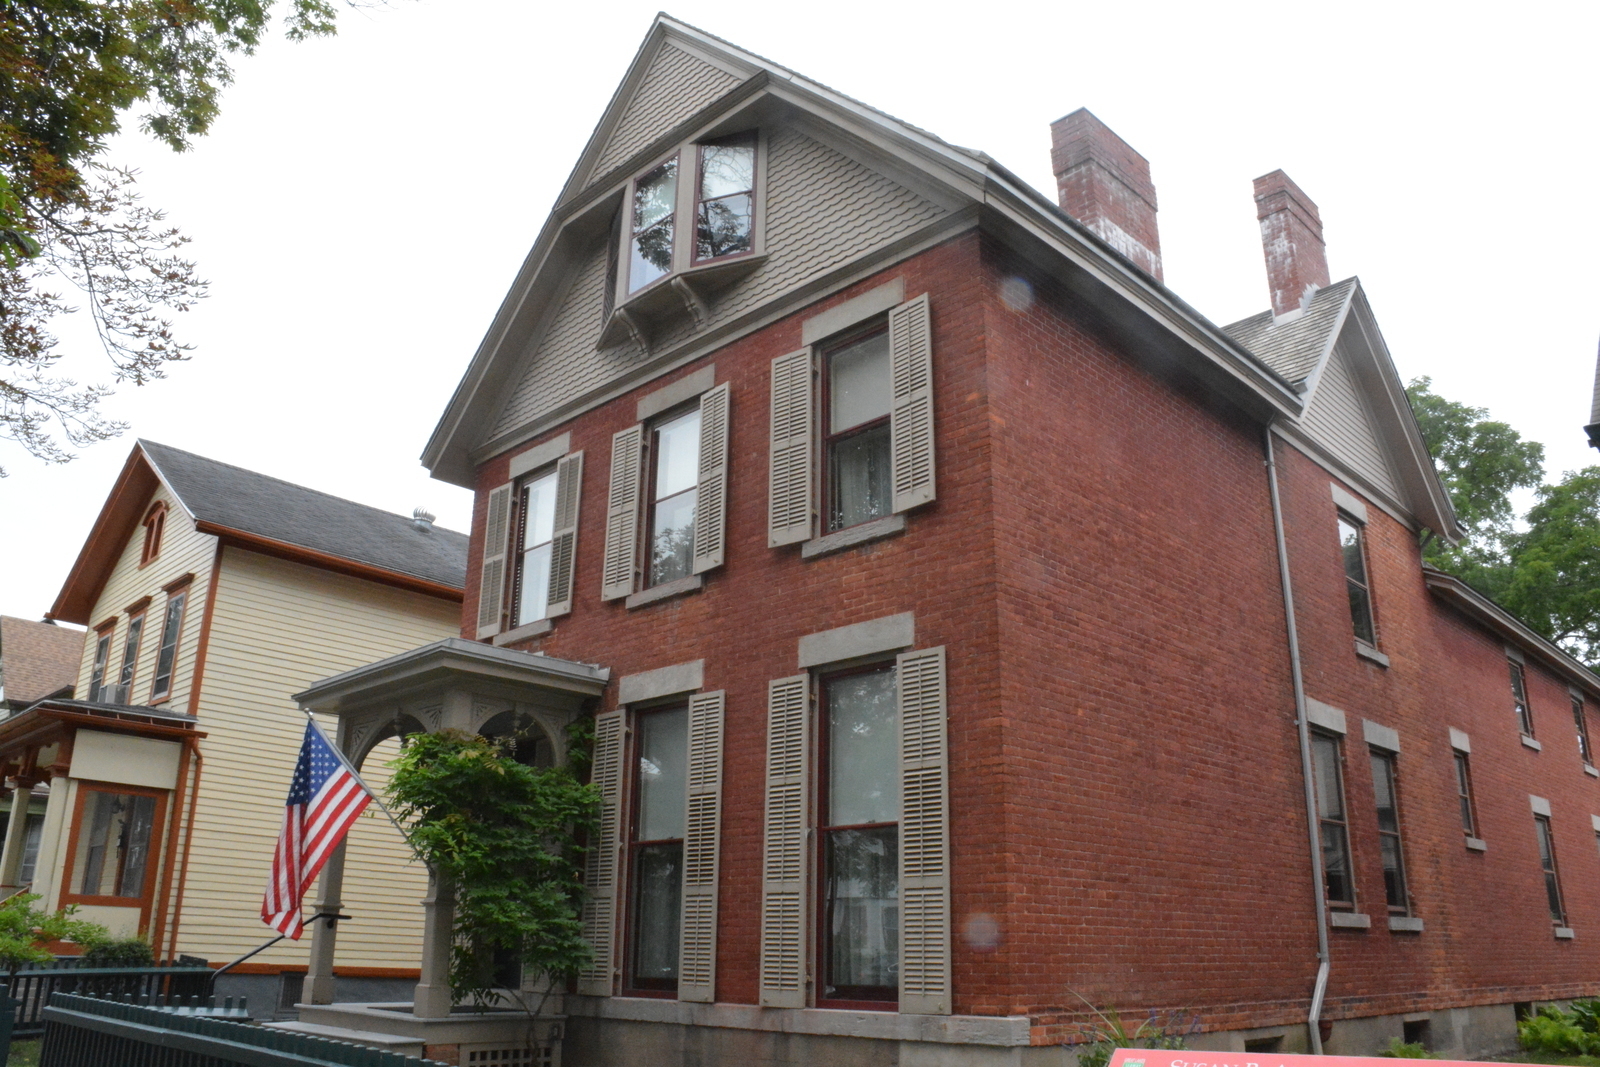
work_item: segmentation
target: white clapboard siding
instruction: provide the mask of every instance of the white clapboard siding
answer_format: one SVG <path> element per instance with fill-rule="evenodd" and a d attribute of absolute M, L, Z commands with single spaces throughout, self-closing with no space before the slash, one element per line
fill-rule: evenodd
<path fill-rule="evenodd" d="M 889 313 L 892 395 L 890 430 L 894 512 L 901 512 L 935 499 L 935 454 L 931 330 L 928 295 L 924 295 L 893 308 Z"/>
<path fill-rule="evenodd" d="M 814 393 L 813 363 L 810 349 L 803 349 L 774 359 L 771 366 L 771 402 L 769 480 L 769 546 L 774 547 L 806 541 L 812 537 L 814 525 L 813 455 Z"/>
<path fill-rule="evenodd" d="M 705 392 L 700 399 L 700 428 L 698 484 L 694 525 L 693 572 L 697 574 L 722 565 L 725 557 L 730 401 L 730 386 L 725 383 Z"/>
<path fill-rule="evenodd" d="M 946 678 L 944 647 L 903 653 L 897 659 L 897 691 L 899 703 L 902 807 L 900 827 L 900 1012 L 917 1014 L 951 1014 L 950 880 Z"/>
<path fill-rule="evenodd" d="M 177 949 L 214 960 L 234 958 L 265 941 L 258 913 L 306 720 L 289 697 L 315 681 L 460 632 L 460 604 L 230 547 L 222 553 L 198 715 L 207 735 Z M 424 872 L 391 824 L 373 807 L 352 829 L 344 883 L 344 910 L 354 921 L 340 924 L 336 963 L 342 967 L 415 969 L 420 958 Z M 267 964 L 305 964 L 310 938 L 281 943 L 255 959 Z M 376 789 L 388 779 L 387 752 L 381 750 L 368 758 L 361 771 Z"/>
<path fill-rule="evenodd" d="M 579 451 L 561 458 L 557 464 L 556 506 L 554 515 L 548 602 L 546 617 L 553 617 L 569 613 L 572 609 L 577 534 L 580 514 L 583 452 Z"/>
<path fill-rule="evenodd" d="M 481 639 L 499 633 L 502 628 L 507 567 L 513 524 L 511 520 L 514 483 L 506 483 L 490 491 L 487 498 L 483 562 L 481 570 L 477 622 L 477 637 Z"/>
<path fill-rule="evenodd" d="M 1398 500 L 1402 497 L 1370 405 L 1365 398 L 1363 389 L 1352 372 L 1347 354 L 1337 347 L 1328 360 L 1302 417 L 1303 424 L 1338 457 L 1375 488 Z"/>
<path fill-rule="evenodd" d="M 681 931 L 678 996 L 682 1001 L 714 1003 L 718 908 L 718 885 L 725 692 L 719 691 L 691 696 L 688 709 L 687 811 L 683 874 Z"/>
<path fill-rule="evenodd" d="M 643 424 L 637 424 L 613 435 L 602 581 L 602 600 L 615 599 L 631 595 L 635 588 L 641 491 Z"/>
<path fill-rule="evenodd" d="M 762 1006 L 799 1008 L 806 1006 L 807 952 L 807 774 L 809 754 L 809 676 L 800 675 L 769 682 L 763 885 L 759 971 L 759 1002 Z"/>
<path fill-rule="evenodd" d="M 622 761 L 624 740 L 622 711 L 613 711 L 596 715 L 591 781 L 600 794 L 601 806 L 599 826 L 594 846 L 589 853 L 586 880 L 587 893 L 582 914 L 583 932 L 593 951 L 593 960 L 578 975 L 578 993 L 608 997 L 612 993 L 617 909 L 621 816 Z"/>

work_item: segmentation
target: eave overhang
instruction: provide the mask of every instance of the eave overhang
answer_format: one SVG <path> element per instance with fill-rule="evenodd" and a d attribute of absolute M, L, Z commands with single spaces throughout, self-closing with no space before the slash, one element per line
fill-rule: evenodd
<path fill-rule="evenodd" d="M 1570 684 L 1583 690 L 1593 699 L 1600 700 L 1600 677 L 1510 613 L 1457 578 L 1429 567 L 1423 567 L 1423 574 L 1426 586 L 1431 593 L 1470 619 L 1518 647 L 1525 655 L 1534 657 L 1547 668 Z"/>
<path fill-rule="evenodd" d="M 458 603 L 462 602 L 464 594 L 462 589 L 403 572 L 362 562 L 201 519 L 194 524 L 198 532 L 218 537 L 224 544 L 295 562 Z"/>
<path fill-rule="evenodd" d="M 113 485 L 53 605 L 46 617 L 85 626 L 93 625 L 91 615 L 100 593 L 117 563 L 124 544 L 138 526 L 146 501 L 162 481 L 140 447 L 135 445 Z"/>
<path fill-rule="evenodd" d="M 195 717 L 148 706 L 120 705 L 52 698 L 40 701 L 0 722 L 0 762 L 13 761 L 18 752 L 57 743 L 79 728 L 164 740 L 183 741 L 207 737 L 206 733 L 197 729 Z"/>
<path fill-rule="evenodd" d="M 512 650 L 454 637 L 446 638 L 322 680 L 291 698 L 304 710 L 333 714 L 383 701 L 401 701 L 414 694 L 451 688 L 479 688 L 486 684 L 505 688 L 554 691 L 580 697 L 599 697 L 609 680 L 610 670 L 589 664 Z"/>

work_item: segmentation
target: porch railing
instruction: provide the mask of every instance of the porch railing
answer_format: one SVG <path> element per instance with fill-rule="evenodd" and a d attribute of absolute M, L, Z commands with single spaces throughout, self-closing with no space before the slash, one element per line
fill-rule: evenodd
<path fill-rule="evenodd" d="M 209 992 L 207 984 L 211 974 L 210 967 L 179 964 L 136 968 L 102 968 L 81 966 L 73 959 L 48 966 L 22 970 L 12 977 L 0 976 L 0 981 L 9 985 L 10 995 L 17 1003 L 12 1036 L 18 1038 L 37 1037 L 44 1031 L 43 1010 L 54 993 L 73 993 L 104 997 L 171 1000 L 204 996 Z"/>
<path fill-rule="evenodd" d="M 45 1031 L 40 1053 L 40 1067 L 309 1067 L 440 1067 L 436 1061 L 239 1022 L 226 1021 L 164 1008 L 56 992 L 44 1010 Z"/>

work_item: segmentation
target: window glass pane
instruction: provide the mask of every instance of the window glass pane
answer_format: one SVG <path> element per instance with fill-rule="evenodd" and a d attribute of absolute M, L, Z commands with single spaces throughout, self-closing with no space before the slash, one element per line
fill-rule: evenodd
<path fill-rule="evenodd" d="M 898 979 L 898 829 L 892 826 L 865 830 L 830 831 L 825 840 L 825 874 L 828 905 L 827 930 L 827 973 L 824 996 L 858 996 L 871 987 L 897 987 Z"/>
<path fill-rule="evenodd" d="M 836 433 L 889 414 L 892 400 L 888 335 L 886 330 L 834 351 L 829 357 L 830 395 L 829 433 Z"/>
<path fill-rule="evenodd" d="M 655 499 L 661 500 L 679 493 L 697 484 L 699 455 L 700 411 L 695 409 L 658 427 L 655 432 L 656 466 Z"/>
<path fill-rule="evenodd" d="M 1388 756 L 1374 753 L 1372 757 L 1372 773 L 1374 785 L 1377 819 L 1380 831 L 1391 832 L 1398 832 L 1398 817 L 1394 789 L 1392 760 Z"/>
<path fill-rule="evenodd" d="M 1323 859 L 1326 893 L 1329 900 L 1343 902 L 1354 902 L 1349 866 L 1349 855 L 1345 827 L 1324 823 L 1321 828 L 1323 851 Z"/>
<path fill-rule="evenodd" d="M 637 729 L 639 764 L 638 826 L 636 840 L 645 841 L 680 839 L 684 836 L 686 813 L 687 707 L 639 715 Z"/>
<path fill-rule="evenodd" d="M 131 682 L 136 665 L 144 617 L 140 616 L 130 621 L 124 648 L 123 658 L 119 673 L 118 681 L 119 685 L 127 685 Z M 123 702 L 127 702 L 129 698 L 124 693 Z"/>
<path fill-rule="evenodd" d="M 665 162 L 638 180 L 635 185 L 633 223 L 633 230 L 637 233 L 672 215 L 675 209 L 677 159 L 672 159 Z"/>
<path fill-rule="evenodd" d="M 753 188 L 755 152 L 754 144 L 746 143 L 701 146 L 701 183 L 699 199 L 706 200 L 749 191 Z"/>
<path fill-rule="evenodd" d="M 696 258 L 701 260 L 742 253 L 750 250 L 753 214 L 752 199 L 749 194 L 736 194 L 714 200 L 701 202 L 698 209 L 696 232 Z"/>
<path fill-rule="evenodd" d="M 829 450 L 829 477 L 830 493 L 828 530 L 836 530 L 881 518 L 889 514 L 891 503 L 891 463 L 889 426 L 885 423 L 832 443 Z"/>
<path fill-rule="evenodd" d="M 1369 645 L 1375 645 L 1375 633 L 1372 621 L 1370 598 L 1367 590 L 1353 582 L 1347 582 L 1351 615 L 1355 636 Z"/>
<path fill-rule="evenodd" d="M 1400 848 L 1400 841 L 1397 836 L 1385 834 L 1380 836 L 1380 842 L 1386 892 L 1386 904 L 1394 908 L 1404 908 L 1408 906 Z"/>
<path fill-rule="evenodd" d="M 1458 784 L 1458 790 L 1463 830 L 1467 835 L 1473 835 L 1475 829 L 1472 812 L 1470 782 L 1467 758 L 1458 752 L 1454 757 Z"/>
<path fill-rule="evenodd" d="M 18 880 L 20 885 L 29 885 L 34 879 L 35 875 L 44 819 L 43 814 L 30 813 L 27 817 L 23 856 Z"/>
<path fill-rule="evenodd" d="M 669 219 L 635 236 L 632 243 L 629 278 L 629 291 L 633 292 L 668 274 L 671 269 L 673 230 L 673 220 Z"/>
<path fill-rule="evenodd" d="M 897 821 L 900 816 L 900 794 L 895 673 L 892 668 L 830 679 L 827 684 L 829 742 L 828 759 L 829 784 L 827 824 L 845 826 Z"/>
<path fill-rule="evenodd" d="M 176 649 L 187 594 L 179 593 L 169 599 L 165 616 L 156 674 L 151 695 L 165 694 L 170 691 Z"/>
<path fill-rule="evenodd" d="M 86 793 L 74 866 L 74 889 L 78 895 L 140 897 L 143 892 L 150 840 L 154 822 L 155 800 L 150 797 L 94 791 Z"/>
<path fill-rule="evenodd" d="M 691 489 L 656 505 L 652 529 L 649 585 L 657 585 L 689 576 L 692 570 L 693 548 L 693 529 L 698 490 Z"/>
<path fill-rule="evenodd" d="M 1344 814 L 1339 775 L 1338 744 L 1333 738 L 1313 733 L 1312 740 L 1313 766 L 1319 817 L 1343 820 Z"/>
<path fill-rule="evenodd" d="M 92 701 L 99 700 L 104 682 L 112 635 L 108 633 L 97 641 L 89 688 L 88 699 Z"/>
<path fill-rule="evenodd" d="M 522 503 L 524 508 L 524 548 L 530 548 L 548 542 L 552 539 L 557 475 L 553 472 L 524 486 Z"/>
<path fill-rule="evenodd" d="M 682 842 L 642 846 L 635 851 L 634 893 L 635 899 L 634 978 L 649 981 L 670 981 L 678 978 L 682 873 Z"/>
<path fill-rule="evenodd" d="M 516 625 L 521 626 L 544 618 L 548 609 L 549 588 L 552 545 L 548 542 L 523 553 L 520 564 L 521 568 Z"/>
<path fill-rule="evenodd" d="M 1354 581 L 1366 584 L 1366 577 L 1361 542 L 1362 538 L 1360 527 L 1341 517 L 1338 522 L 1340 539 L 1345 569 L 1347 577 Z"/>

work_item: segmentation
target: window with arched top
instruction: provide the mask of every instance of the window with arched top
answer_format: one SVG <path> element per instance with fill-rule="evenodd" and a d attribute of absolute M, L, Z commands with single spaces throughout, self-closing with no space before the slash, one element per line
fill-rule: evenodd
<path fill-rule="evenodd" d="M 158 501 L 150 507 L 142 521 L 144 536 L 140 566 L 147 565 L 156 559 L 160 552 L 167 509 L 165 502 Z"/>

